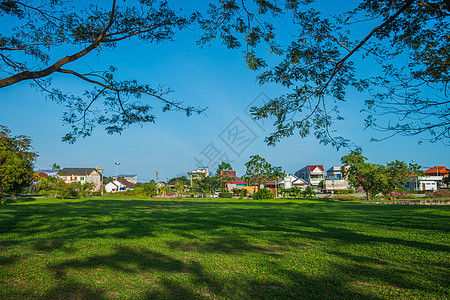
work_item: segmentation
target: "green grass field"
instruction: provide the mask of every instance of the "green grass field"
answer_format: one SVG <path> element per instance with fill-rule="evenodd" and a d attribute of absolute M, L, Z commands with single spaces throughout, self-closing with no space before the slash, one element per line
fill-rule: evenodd
<path fill-rule="evenodd" d="M 0 299 L 101 299 L 105 298 L 116 299 L 212 299 L 336 299 L 450 299 L 450 233 L 450 206 L 392 205 L 377 205 L 348 202 L 292 200 L 253 201 L 247 200 L 182 200 L 146 199 L 106 196 L 102 198 L 74 200 L 32 199 L 12 204 L 0 206 Z"/>

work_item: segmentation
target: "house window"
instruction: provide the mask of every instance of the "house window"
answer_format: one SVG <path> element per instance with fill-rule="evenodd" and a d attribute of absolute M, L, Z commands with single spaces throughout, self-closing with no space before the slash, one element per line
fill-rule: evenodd
<path fill-rule="evenodd" d="M 77 177 L 74 177 L 74 180 L 77 180 Z"/>
<path fill-rule="evenodd" d="M 84 181 L 86 179 L 84 177 L 80 177 L 80 181 Z"/>

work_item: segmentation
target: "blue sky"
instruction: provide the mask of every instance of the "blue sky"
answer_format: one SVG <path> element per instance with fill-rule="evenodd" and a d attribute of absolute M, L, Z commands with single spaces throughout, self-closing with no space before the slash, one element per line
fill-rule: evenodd
<path fill-rule="evenodd" d="M 321 145 L 312 137 L 302 139 L 297 136 L 285 139 L 275 147 L 267 147 L 263 141 L 264 137 L 271 129 L 270 124 L 259 124 L 249 118 L 244 109 L 252 103 L 262 101 L 268 97 L 277 97 L 286 90 L 274 85 L 260 86 L 255 82 L 256 73 L 246 67 L 241 50 L 228 50 L 218 44 L 200 49 L 195 43 L 198 32 L 186 31 L 176 35 L 175 41 L 154 45 L 143 44 L 135 41 L 121 45 L 116 50 L 93 53 L 72 65 L 85 70 L 89 68 L 103 70 L 110 65 L 118 67 L 121 79 L 131 78 L 156 85 L 167 85 L 176 91 L 171 96 L 193 106 L 208 107 L 206 114 L 187 118 L 182 113 L 172 112 L 161 113 L 159 102 L 155 102 L 154 111 L 157 115 L 156 124 L 133 125 L 121 135 L 108 135 L 99 127 L 90 138 L 80 139 L 74 144 L 63 143 L 59 140 L 70 128 L 62 125 L 61 118 L 64 108 L 48 101 L 25 82 L 0 90 L 1 107 L 0 112 L 0 124 L 7 126 L 16 135 L 23 134 L 32 137 L 34 149 L 40 154 L 35 164 L 37 169 L 45 169 L 55 162 L 62 167 L 102 167 L 108 177 L 115 174 L 115 162 L 119 162 L 118 173 L 137 174 L 140 181 L 155 179 L 155 171 L 159 172 L 161 180 L 188 174 L 202 158 L 205 165 L 212 165 L 226 155 L 240 176 L 246 171 L 244 165 L 251 155 L 259 154 L 270 162 L 292 173 L 308 164 L 323 164 L 326 169 L 339 163 L 341 158 L 348 150 L 337 151 L 330 146 Z M 370 142 L 371 137 L 381 137 L 378 133 L 371 130 L 363 130 L 364 115 L 359 112 L 363 108 L 364 96 L 350 91 L 347 102 L 339 106 L 346 120 L 334 126 L 339 134 L 350 139 L 363 148 L 364 153 L 372 163 L 385 163 L 393 160 L 414 161 L 424 166 L 445 165 L 450 166 L 449 148 L 439 143 L 433 144 L 427 143 L 417 144 L 421 137 L 397 137 L 381 142 Z M 67 91 L 82 93 L 86 85 L 75 78 L 55 76 L 54 86 Z M 246 131 L 245 136 L 238 140 L 229 135 L 237 128 Z M 156 100 L 147 99 L 151 104 Z M 8 25 L 3 22 L 0 28 Z"/>

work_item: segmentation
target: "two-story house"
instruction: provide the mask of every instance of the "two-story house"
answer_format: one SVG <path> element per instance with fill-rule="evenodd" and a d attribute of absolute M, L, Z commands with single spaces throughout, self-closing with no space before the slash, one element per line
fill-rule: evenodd
<path fill-rule="evenodd" d="M 294 175 L 304 180 L 309 184 L 314 186 L 318 186 L 321 181 L 325 179 L 325 173 L 324 169 L 322 165 L 308 165 L 303 168 L 297 171 Z"/>

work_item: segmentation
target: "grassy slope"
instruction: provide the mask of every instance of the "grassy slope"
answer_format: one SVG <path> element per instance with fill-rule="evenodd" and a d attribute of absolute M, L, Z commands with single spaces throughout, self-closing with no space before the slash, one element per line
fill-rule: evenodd
<path fill-rule="evenodd" d="M 109 196 L 97 199 L 75 200 L 39 200 L 0 206 L 0 298 L 57 298 L 61 299 L 76 298 L 184 298 L 272 298 L 349 298 L 379 299 L 384 298 L 449 298 L 449 228 L 450 206 L 418 206 L 378 205 L 316 201 L 183 200 L 155 200 L 124 198 Z"/>

